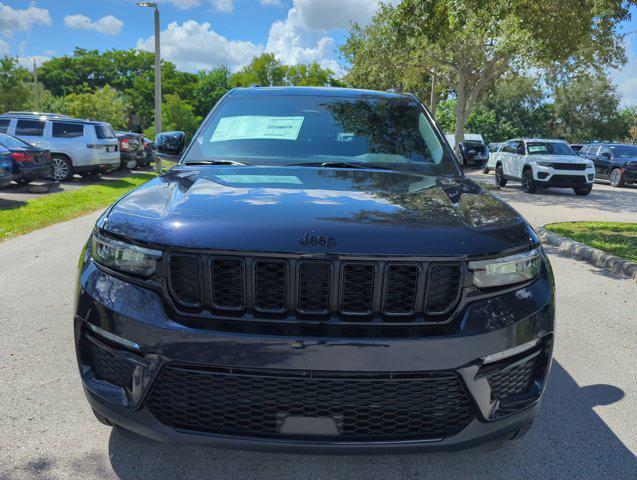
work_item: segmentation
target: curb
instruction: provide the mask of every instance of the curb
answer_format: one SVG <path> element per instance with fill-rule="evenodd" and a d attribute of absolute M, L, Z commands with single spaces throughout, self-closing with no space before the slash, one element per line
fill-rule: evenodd
<path fill-rule="evenodd" d="M 628 276 L 637 283 L 637 263 L 619 257 L 575 241 L 567 237 L 561 236 L 551 232 L 542 227 L 536 229 L 538 236 L 542 243 L 555 246 L 563 253 L 568 255 L 585 261 L 601 268 L 606 268 L 616 273 Z"/>

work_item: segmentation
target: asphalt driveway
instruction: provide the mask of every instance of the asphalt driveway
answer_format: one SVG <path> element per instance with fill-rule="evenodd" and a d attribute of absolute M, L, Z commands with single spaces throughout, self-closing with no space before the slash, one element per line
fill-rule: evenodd
<path fill-rule="evenodd" d="M 635 381 L 637 288 L 632 281 L 549 251 L 557 280 L 557 324 L 555 358 L 548 389 L 535 425 L 526 437 L 497 451 L 397 456 L 324 457 L 229 451 L 208 448 L 159 444 L 136 437 L 123 436 L 95 421 L 84 399 L 75 363 L 71 321 L 75 268 L 79 252 L 97 217 L 96 213 L 0 243 L 0 472 L 1 480 L 30 479 L 107 478 L 137 479 L 206 478 L 348 479 L 475 478 L 495 479 L 546 478 L 637 479 L 637 385 Z M 555 221 L 559 211 L 567 212 L 558 220 L 576 218 L 580 210 L 593 209 L 592 205 L 563 204 L 572 198 L 560 193 L 524 200 L 525 194 L 507 188 L 499 193 L 536 224 Z M 604 207 L 597 210 L 603 221 L 616 212 Z M 572 197 L 574 202 L 595 198 Z M 624 192 L 637 198 L 637 190 Z"/>

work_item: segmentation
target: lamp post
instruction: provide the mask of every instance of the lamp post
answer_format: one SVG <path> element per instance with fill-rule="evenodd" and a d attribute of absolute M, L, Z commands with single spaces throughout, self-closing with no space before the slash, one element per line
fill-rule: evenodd
<path fill-rule="evenodd" d="M 35 111 L 39 112 L 41 110 L 40 105 L 40 95 L 37 76 L 37 71 L 36 60 L 34 56 L 29 59 L 33 61 L 33 73 L 34 95 L 34 107 Z"/>
<path fill-rule="evenodd" d="M 155 135 L 161 133 L 162 129 L 162 116 L 161 93 L 161 65 L 160 42 L 160 26 L 158 4 L 157 2 L 138 2 L 137 5 L 141 7 L 154 8 L 154 24 L 155 32 L 154 36 L 155 40 Z M 161 158 L 155 154 L 155 163 L 157 173 L 162 174 Z"/>

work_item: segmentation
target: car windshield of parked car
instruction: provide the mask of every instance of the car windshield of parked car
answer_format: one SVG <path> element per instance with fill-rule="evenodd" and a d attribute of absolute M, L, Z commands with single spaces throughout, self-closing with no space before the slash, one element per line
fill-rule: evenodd
<path fill-rule="evenodd" d="M 531 155 L 547 154 L 552 155 L 569 155 L 573 156 L 576 155 L 569 145 L 565 143 L 557 142 L 527 142 L 527 146 L 528 154 Z"/>
<path fill-rule="evenodd" d="M 637 146 L 625 145 L 619 145 L 615 146 L 610 146 L 611 150 L 615 158 L 630 158 L 637 157 Z"/>
<path fill-rule="evenodd" d="M 408 99 L 315 96 L 299 95 L 291 96 L 230 98 L 223 101 L 208 121 L 185 155 L 182 163 L 228 160 L 246 164 L 269 165 L 314 165 L 326 163 L 348 163 L 366 167 L 414 169 L 426 174 L 439 175 L 458 175 L 459 171 L 454 161 L 422 109 L 416 102 Z"/>
<path fill-rule="evenodd" d="M 9 135 L 5 134 L 0 134 L 0 145 L 10 149 L 13 148 L 33 148 L 29 144 Z"/>

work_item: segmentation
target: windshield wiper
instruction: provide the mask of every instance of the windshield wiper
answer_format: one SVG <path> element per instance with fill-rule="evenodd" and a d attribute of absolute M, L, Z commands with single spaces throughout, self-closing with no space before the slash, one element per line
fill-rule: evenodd
<path fill-rule="evenodd" d="M 184 163 L 184 165 L 226 165 L 241 166 L 245 166 L 246 164 L 230 160 L 195 160 L 189 161 Z"/>
<path fill-rule="evenodd" d="M 389 170 L 389 168 L 385 166 L 380 166 L 367 163 L 354 163 L 338 161 L 329 161 L 325 162 L 304 162 L 285 165 L 288 166 L 317 166 L 331 168 L 341 168 L 364 169 L 376 169 Z"/>

